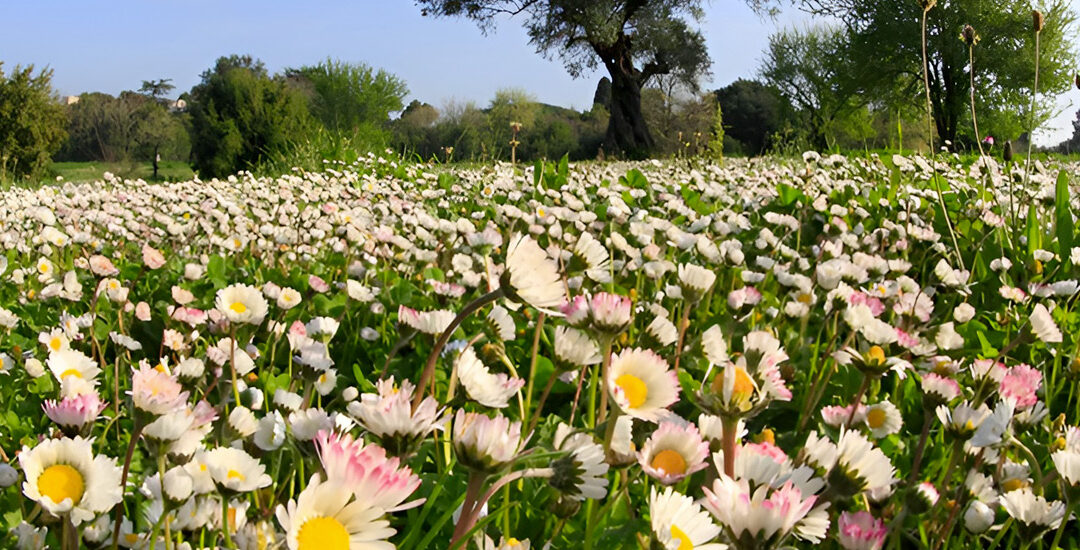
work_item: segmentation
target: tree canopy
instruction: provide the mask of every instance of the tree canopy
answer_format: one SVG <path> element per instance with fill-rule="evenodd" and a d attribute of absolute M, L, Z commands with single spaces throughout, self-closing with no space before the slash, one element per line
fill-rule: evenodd
<path fill-rule="evenodd" d="M 16 66 L 10 74 L 5 75 L 0 63 L 0 180 L 35 176 L 48 166 L 51 155 L 58 150 L 66 136 L 64 128 L 64 112 L 51 85 L 52 71 L 48 68 L 35 73 L 33 66 Z"/>
<path fill-rule="evenodd" d="M 672 75 L 695 89 L 701 76 L 707 74 L 710 64 L 703 34 L 695 27 L 703 15 L 701 0 L 600 0 L 588 2 L 577 0 L 416 0 L 424 15 L 465 17 L 478 23 L 484 31 L 491 29 L 499 16 L 522 16 L 531 43 L 543 55 L 561 60 L 569 73 L 576 78 L 604 66 L 611 78 L 610 115 L 605 144 L 609 153 L 621 153 L 630 157 L 644 157 L 654 149 L 654 141 L 641 110 L 641 89 L 653 78 L 660 75 Z M 772 3 L 767 0 L 748 0 L 754 7 L 763 7 Z"/>

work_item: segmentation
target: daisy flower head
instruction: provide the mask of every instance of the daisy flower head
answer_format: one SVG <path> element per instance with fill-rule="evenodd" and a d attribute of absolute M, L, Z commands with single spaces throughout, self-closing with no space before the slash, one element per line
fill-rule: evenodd
<path fill-rule="evenodd" d="M 87 393 L 65 397 L 58 401 L 46 400 L 43 405 L 46 416 L 60 427 L 66 435 L 73 437 L 83 432 L 84 428 L 92 424 L 106 407 L 106 403 L 101 400 L 97 392 L 92 390 Z"/>
<path fill-rule="evenodd" d="M 698 303 L 712 287 L 716 279 L 716 275 L 713 271 L 694 264 L 680 264 L 678 267 L 678 275 L 679 283 L 684 299 L 691 303 Z"/>
<path fill-rule="evenodd" d="M 613 400 L 624 413 L 635 418 L 655 423 L 669 415 L 668 407 L 678 401 L 679 385 L 675 372 L 669 369 L 667 362 L 657 354 L 649 350 L 637 348 L 624 350 L 612 359 L 607 386 Z"/>
<path fill-rule="evenodd" d="M 1051 529 L 1056 529 L 1065 518 L 1066 506 L 1062 501 L 1049 501 L 1042 496 L 1035 495 L 1030 488 L 1025 487 L 1018 490 L 1005 492 L 1001 497 L 1000 501 L 1002 506 L 1009 515 L 1016 520 L 1021 529 L 1023 540 L 1035 540 L 1039 538 L 1047 531 Z"/>
<path fill-rule="evenodd" d="M 477 356 L 472 347 L 467 347 L 459 355 L 455 365 L 462 384 L 470 398 L 487 407 L 494 408 L 505 408 L 508 404 L 509 399 L 519 391 L 525 384 L 524 379 L 510 377 L 506 374 L 492 374 L 488 368 Z"/>
<path fill-rule="evenodd" d="M 58 381 L 62 382 L 69 377 L 75 377 L 96 385 L 95 377 L 102 372 L 96 362 L 82 352 L 71 349 L 63 349 L 56 352 L 51 352 L 45 363 Z"/>
<path fill-rule="evenodd" d="M 866 407 L 865 420 L 865 424 L 875 438 L 879 439 L 899 432 L 902 424 L 902 420 L 899 409 L 889 401 L 883 401 Z"/>
<path fill-rule="evenodd" d="M 936 373 L 928 373 L 922 376 L 923 403 L 926 410 L 933 410 L 942 405 L 946 405 L 961 395 L 961 389 L 958 382 L 952 378 L 940 375 Z"/>
<path fill-rule="evenodd" d="M 120 481 L 122 472 L 113 459 L 105 456 L 93 456 L 92 439 L 66 438 L 45 440 L 32 449 L 24 446 L 18 458 L 25 477 L 23 488 L 24 495 L 38 503 L 48 512 L 57 516 L 69 515 L 73 524 L 77 525 L 93 520 L 96 515 L 107 511 L 122 500 Z"/>
<path fill-rule="evenodd" d="M 639 462 L 646 473 L 664 485 L 673 485 L 689 475 L 706 468 L 709 447 L 693 424 L 684 424 L 677 422 L 663 421 L 645 443 L 638 455 Z"/>
<path fill-rule="evenodd" d="M 215 300 L 215 309 L 221 313 L 230 323 L 260 325 L 268 312 L 268 304 L 261 291 L 253 286 L 241 284 L 233 284 L 218 291 Z"/>
<path fill-rule="evenodd" d="M 734 362 L 728 360 L 709 384 L 703 384 L 700 397 L 705 407 L 712 413 L 722 416 L 747 418 L 755 415 L 766 407 L 772 400 L 789 401 L 792 396 L 779 370 L 779 363 L 787 360 L 788 356 L 774 336 L 764 331 L 753 331 L 743 338 L 743 354 Z"/>
<path fill-rule="evenodd" d="M 351 491 L 357 498 L 390 513 L 414 507 L 424 503 L 423 499 L 401 504 L 420 486 L 421 480 L 408 466 L 401 465 L 397 457 L 387 457 L 385 450 L 375 444 L 365 445 L 362 440 L 354 440 L 351 435 L 321 430 L 315 439 L 316 449 L 328 482 L 342 485 Z"/>
<path fill-rule="evenodd" d="M 256 459 L 243 450 L 230 447 L 219 447 L 202 453 L 197 459 L 199 463 L 205 465 L 213 480 L 225 495 L 249 492 L 269 486 L 273 480 L 265 472 L 265 467 Z"/>
<path fill-rule="evenodd" d="M 508 246 L 504 273 L 500 282 L 501 287 L 505 289 L 507 297 L 514 301 L 524 303 L 541 310 L 551 310 L 563 304 L 565 300 L 565 290 L 556 265 L 542 248 L 528 235 L 520 234 L 512 237 Z"/>
<path fill-rule="evenodd" d="M 726 546 L 713 542 L 719 535 L 722 529 L 714 523 L 710 515 L 693 499 L 676 491 L 671 486 L 658 493 L 657 487 L 651 487 L 649 501 L 649 513 L 652 532 L 656 539 L 665 550 L 685 550 L 689 548 L 697 550 L 722 550 Z"/>
<path fill-rule="evenodd" d="M 164 371 L 143 365 L 133 372 L 132 379 L 133 388 L 130 394 L 137 409 L 153 415 L 162 415 L 176 410 L 184 406 L 187 400 L 189 393 L 183 390 L 179 382 L 172 376 Z"/>
<path fill-rule="evenodd" d="M 331 481 L 323 482 L 316 473 L 295 501 L 290 499 L 287 504 L 277 506 L 275 515 L 284 532 L 289 550 L 390 550 L 395 547 L 387 540 L 396 533 L 384 516 L 385 512 L 363 500 L 355 500 L 352 493 L 345 487 Z"/>
<path fill-rule="evenodd" d="M 588 334 L 580 330 L 565 326 L 558 326 L 555 331 L 554 344 L 556 360 L 566 369 L 598 364 L 602 361 L 599 347 Z"/>
<path fill-rule="evenodd" d="M 854 513 L 843 512 L 838 520 L 837 533 L 838 541 L 845 550 L 879 550 L 883 546 L 888 530 L 883 520 L 874 517 L 869 511 L 859 511 Z"/>
<path fill-rule="evenodd" d="M 472 470 L 487 473 L 496 473 L 508 465 L 514 458 L 522 445 L 520 422 L 513 422 L 500 414 L 493 418 L 481 413 L 466 412 L 460 409 L 456 413 L 453 424 L 453 445 L 458 461 Z"/>
<path fill-rule="evenodd" d="M 606 336 L 613 336 L 623 331 L 631 321 L 632 303 L 629 298 L 605 292 L 601 292 L 592 296 L 589 300 L 589 310 L 593 329 Z"/>
<path fill-rule="evenodd" d="M 443 429 L 448 418 L 433 397 L 426 397 L 414 411 L 411 402 L 415 388 L 409 381 L 404 380 L 399 388 L 392 377 L 376 383 L 377 394 L 365 393 L 359 399 L 348 404 L 348 412 L 371 434 L 378 438 L 381 446 L 391 455 L 406 459 L 418 450 L 420 443 L 436 430 Z"/>
<path fill-rule="evenodd" d="M 717 521 L 731 533 L 733 546 L 740 549 L 771 548 L 799 527 L 800 522 L 809 517 L 818 497 L 811 495 L 804 498 L 802 492 L 793 483 L 788 482 L 776 489 L 766 485 L 760 486 L 752 490 L 747 480 L 736 480 L 722 474 L 713 483 L 712 488 L 704 487 L 705 498 L 704 505 Z"/>
<path fill-rule="evenodd" d="M 553 475 L 547 481 L 565 497 L 579 502 L 587 498 L 594 499 L 602 499 L 607 495 L 608 480 L 605 476 L 609 468 L 608 464 L 604 462 L 605 456 L 603 448 L 595 442 L 589 434 L 575 431 L 563 422 L 556 427 L 553 443 L 555 451 L 566 451 L 567 455 L 552 462 Z"/>

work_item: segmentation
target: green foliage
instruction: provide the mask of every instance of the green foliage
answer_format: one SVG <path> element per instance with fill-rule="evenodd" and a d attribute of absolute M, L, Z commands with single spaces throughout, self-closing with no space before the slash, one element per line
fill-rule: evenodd
<path fill-rule="evenodd" d="M 309 132 L 315 126 L 304 96 L 296 87 L 290 87 L 283 78 L 270 78 L 262 63 L 247 56 L 234 56 L 218 58 L 215 67 L 203 73 L 201 82 L 192 89 L 190 107 L 192 130 L 192 153 L 195 169 L 204 177 L 220 177 L 254 166 L 271 155 L 280 154 Z"/>
<path fill-rule="evenodd" d="M 125 91 L 117 97 L 102 93 L 83 93 L 78 102 L 66 107 L 69 139 L 55 157 L 60 161 L 123 163 L 135 160 L 151 160 L 156 152 L 160 152 L 164 160 L 187 160 L 190 149 L 190 140 L 181 113 L 170 113 L 162 103 L 146 95 Z"/>
<path fill-rule="evenodd" d="M 1033 5 L 1027 0 L 954 0 L 929 10 L 927 35 L 931 94 L 936 130 L 942 140 L 965 140 L 972 144 L 969 105 L 970 84 L 967 46 L 957 37 L 964 26 L 971 24 L 983 39 L 974 47 L 977 110 L 982 132 L 1000 139 L 1013 139 L 1028 130 L 1030 96 L 1035 76 L 1035 35 L 1032 25 L 1031 8 L 1040 7 L 1045 15 L 1045 26 L 1040 36 L 1039 90 L 1044 99 L 1065 92 L 1070 86 L 1075 65 L 1076 15 L 1066 0 L 1044 0 Z M 801 0 L 813 13 L 839 19 L 851 32 L 842 62 L 835 58 L 831 63 L 848 67 L 867 99 L 890 106 L 924 105 L 922 76 L 921 5 L 916 1 L 883 2 L 876 0 Z M 1036 104 L 1036 125 L 1046 121 L 1053 113 L 1053 101 L 1042 101 Z"/>
<path fill-rule="evenodd" d="M 356 64 L 328 59 L 320 64 L 286 71 L 288 78 L 307 94 L 310 112 L 328 131 L 353 140 L 370 144 L 371 148 L 382 147 L 389 141 L 388 125 L 390 113 L 402 110 L 403 100 L 408 91 L 404 81 L 383 69 L 377 70 L 362 63 Z"/>
<path fill-rule="evenodd" d="M 51 84 L 52 74 L 50 69 L 41 70 L 35 75 L 33 66 L 16 66 L 11 75 L 5 75 L 0 62 L 0 181 L 31 178 L 41 174 L 47 168 L 51 157 L 61 145 L 65 137 L 63 111 L 57 100 Z"/>
<path fill-rule="evenodd" d="M 723 112 L 722 107 L 719 102 L 716 102 L 716 114 L 713 126 L 712 134 L 712 138 L 709 143 L 709 151 L 715 159 L 723 159 L 724 141 L 725 135 L 723 121 Z"/>
<path fill-rule="evenodd" d="M 719 105 L 723 110 L 725 137 L 730 141 L 735 140 L 746 155 L 759 155 L 765 151 L 773 134 L 781 128 L 784 112 L 779 91 L 755 80 L 738 79 L 733 83 L 715 92 Z"/>

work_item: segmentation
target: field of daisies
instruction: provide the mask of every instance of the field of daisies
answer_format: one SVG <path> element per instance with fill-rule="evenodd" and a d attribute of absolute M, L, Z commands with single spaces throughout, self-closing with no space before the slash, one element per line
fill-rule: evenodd
<path fill-rule="evenodd" d="M 157 184 L 116 179 L 0 193 L 0 548 L 474 549 L 576 549 L 965 548 L 1077 548 L 1080 495 L 1080 321 L 1076 312 L 1080 251 L 1073 215 L 1080 165 L 900 156 L 855 158 L 807 153 L 800 158 L 706 163 L 697 161 L 445 168 L 370 156 L 350 165 L 328 163 L 325 172 Z"/>

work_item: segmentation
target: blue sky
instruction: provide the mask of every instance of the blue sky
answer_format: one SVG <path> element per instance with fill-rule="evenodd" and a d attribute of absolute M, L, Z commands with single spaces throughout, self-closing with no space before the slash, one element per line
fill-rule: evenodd
<path fill-rule="evenodd" d="M 500 87 L 523 87 L 545 103 L 580 108 L 588 107 L 601 72 L 576 80 L 568 76 L 559 61 L 549 61 L 535 53 L 518 21 L 504 21 L 487 37 L 468 21 L 423 18 L 411 0 L 183 0 L 113 0 L 90 2 L 83 0 L 5 0 L 0 8 L 4 29 L 0 36 L 0 59 L 8 65 L 23 64 L 47 65 L 55 69 L 54 85 L 63 96 L 96 90 L 111 93 L 138 88 L 142 80 L 171 78 L 179 91 L 190 89 L 218 56 L 245 52 L 263 60 L 271 71 L 314 63 L 329 57 L 385 68 L 403 78 L 410 89 L 409 96 L 439 106 L 452 99 L 486 104 Z M 740 0 L 709 1 L 703 28 L 713 62 L 713 77 L 706 85 L 709 90 L 755 74 L 769 35 L 778 28 L 808 21 L 806 15 L 791 10 L 776 20 L 761 19 Z M 1065 112 L 1053 125 L 1063 127 L 1049 141 L 1071 134 L 1072 105 L 1064 102 Z"/>

